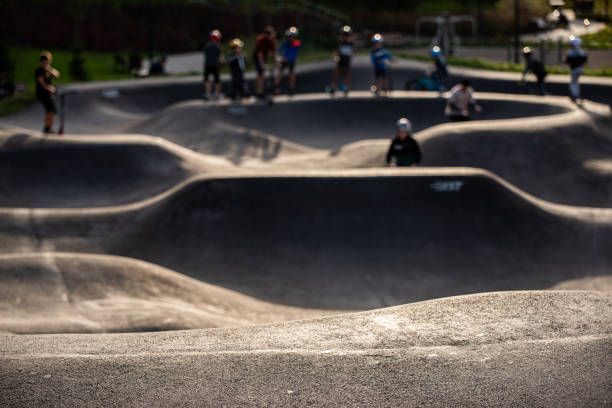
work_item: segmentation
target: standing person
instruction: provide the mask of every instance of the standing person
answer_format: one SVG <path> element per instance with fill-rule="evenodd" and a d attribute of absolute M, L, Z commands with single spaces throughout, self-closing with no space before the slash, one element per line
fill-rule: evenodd
<path fill-rule="evenodd" d="M 275 93 L 280 94 L 280 84 L 285 69 L 289 69 L 289 94 L 291 95 L 295 94 L 295 85 L 296 80 L 295 73 L 295 66 L 298 54 L 301 47 L 301 43 L 299 39 L 299 30 L 295 27 L 292 26 L 285 31 L 286 40 L 282 42 L 277 51 L 277 54 L 279 63 L 277 76 L 275 80 Z"/>
<path fill-rule="evenodd" d="M 446 66 L 446 62 L 442 54 L 442 49 L 437 45 L 431 48 L 430 55 L 434 62 L 435 67 L 430 77 L 439 92 L 443 92 L 444 90 L 443 80 L 448 76 L 448 71 Z"/>
<path fill-rule="evenodd" d="M 149 69 L 149 74 L 150 76 L 155 75 L 167 75 L 165 68 L 165 66 L 167 61 L 167 57 L 165 55 L 161 55 L 159 59 L 156 59 L 152 61 Z"/>
<path fill-rule="evenodd" d="M 473 89 L 469 80 L 467 79 L 463 79 L 460 84 L 454 86 L 451 90 L 445 109 L 445 115 L 451 119 L 457 121 L 466 121 L 471 119 L 470 114 L 470 107 L 473 107 L 476 112 L 479 112 L 483 109 L 477 104 L 473 94 Z"/>
<path fill-rule="evenodd" d="M 583 66 L 587 61 L 587 56 L 581 48 L 581 39 L 572 35 L 569 39 L 569 43 L 571 48 L 566 54 L 565 61 L 570 67 L 570 72 L 571 80 L 569 85 L 570 97 L 573 101 L 582 100 L 580 90 L 579 78 L 583 71 Z"/>
<path fill-rule="evenodd" d="M 339 43 L 334 55 L 334 59 L 337 63 L 335 69 L 330 92 L 333 95 L 336 89 L 343 91 L 347 97 L 350 89 L 350 68 L 351 60 L 354 54 L 355 48 L 354 42 L 350 41 L 350 36 L 352 33 L 352 28 L 347 25 L 341 27 Z M 338 86 L 340 82 L 340 88 Z"/>
<path fill-rule="evenodd" d="M 258 99 L 264 99 L 264 85 L 265 77 L 264 79 L 268 56 L 276 50 L 276 40 L 275 42 L 276 32 L 272 26 L 265 26 L 262 34 L 259 35 L 256 40 L 255 47 L 253 55 L 253 59 L 257 75 L 256 80 L 256 87 L 255 91 Z"/>
<path fill-rule="evenodd" d="M 377 96 L 379 95 L 381 90 L 386 94 L 388 86 L 387 61 L 392 62 L 393 58 L 391 54 L 383 46 L 384 39 L 382 35 L 377 32 L 371 39 L 373 47 L 371 53 L 371 60 L 374 68 L 375 80 L 374 91 Z"/>
<path fill-rule="evenodd" d="M 53 128 L 55 116 L 57 112 L 57 109 L 55 101 L 56 90 L 51 81 L 60 77 L 60 73 L 50 65 L 52 61 L 52 54 L 46 50 L 40 53 L 40 66 L 35 70 L 36 92 L 37 99 L 41 102 L 45 109 L 44 127 L 43 132 L 45 134 L 53 133 Z"/>
<path fill-rule="evenodd" d="M 204 81 L 205 90 L 204 99 L 208 99 L 212 96 L 217 99 L 221 97 L 221 86 L 219 70 L 222 59 L 222 52 L 220 44 L 222 36 L 221 32 L 215 28 L 209 34 L 209 40 L 205 48 L 205 58 Z M 212 74 L 214 80 L 215 94 L 211 95 L 212 87 L 209 78 Z"/>
<path fill-rule="evenodd" d="M 244 84 L 245 56 L 242 50 L 244 44 L 240 39 L 236 38 L 231 41 L 230 44 L 232 51 L 228 57 L 228 61 L 232 79 L 232 99 L 239 100 L 245 97 Z"/>
<path fill-rule="evenodd" d="M 525 77 L 528 72 L 532 72 L 535 76 L 537 80 L 537 84 L 540 95 L 546 95 L 545 85 L 544 81 L 547 74 L 546 70 L 543 64 L 539 61 L 534 58 L 532 54 L 532 50 L 528 47 L 524 47 L 522 52 L 525 63 L 525 67 L 522 73 L 521 84 L 525 84 Z"/>
<path fill-rule="evenodd" d="M 399 166 L 416 166 L 421 160 L 421 152 L 419 146 L 410 133 L 412 128 L 411 122 L 406 118 L 400 118 L 396 123 L 396 135 L 389 148 L 386 158 L 387 165 L 392 167 Z"/>

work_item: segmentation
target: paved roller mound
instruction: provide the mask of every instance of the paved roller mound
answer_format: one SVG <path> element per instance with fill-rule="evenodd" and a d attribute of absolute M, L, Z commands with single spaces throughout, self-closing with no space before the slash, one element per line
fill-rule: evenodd
<path fill-rule="evenodd" d="M 0 336 L 0 388 L 6 406 L 59 405 L 78 406 L 85 401 L 90 405 L 165 406 L 169 405 L 312 406 L 515 406 L 604 407 L 610 402 L 610 319 L 611 295 L 597 292 L 503 292 L 448 298 L 362 313 L 305 321 L 233 329 L 199 330 L 120 335 L 88 335 Z"/>
<path fill-rule="evenodd" d="M 612 259 L 609 244 L 612 240 L 612 210 L 596 210 L 557 206 L 533 198 L 484 171 L 464 169 L 383 172 L 379 171 L 326 172 L 308 177 L 273 176 L 261 177 L 195 178 L 155 199 L 135 205 L 96 210 L 40 210 L 15 214 L 9 211 L 0 216 L 0 226 L 9 234 L 0 240 L 5 252 L 26 251 L 63 251 L 100 252 L 146 260 L 200 280 L 272 302 L 300 307 L 332 310 L 369 309 L 458 294 L 497 290 L 546 289 L 567 280 L 609 275 Z"/>
<path fill-rule="evenodd" d="M 35 132 L 42 116 L 37 105 L 5 120 L 0 125 L 0 172 L 10 175 L 0 179 L 0 393 L 3 406 L 114 405 L 153 406 L 181 405 L 324 406 L 608 406 L 612 398 L 609 378 L 612 331 L 612 145 L 609 107 L 591 102 L 579 108 L 560 98 L 479 94 L 484 113 L 471 123 L 445 123 L 441 113 L 445 101 L 436 94 L 395 92 L 393 99 L 377 99 L 356 91 L 346 100 L 315 94 L 278 98 L 276 105 L 201 103 L 199 78 L 77 85 L 68 99 L 68 135 L 44 137 Z M 425 156 L 424 167 L 413 169 L 363 169 L 381 166 L 397 116 L 410 117 Z M 300 72 L 300 92 L 319 92 L 328 81 L 329 66 L 316 63 Z M 516 92 L 514 75 L 478 73 L 476 89 Z M 584 87 L 593 100 L 608 104 L 611 85 L 605 81 Z M 393 78 L 402 83 L 423 67 L 400 61 Z M 367 89 L 366 66 L 358 58 L 355 69 L 355 89 Z M 552 77 L 551 93 L 565 93 L 565 83 Z"/>

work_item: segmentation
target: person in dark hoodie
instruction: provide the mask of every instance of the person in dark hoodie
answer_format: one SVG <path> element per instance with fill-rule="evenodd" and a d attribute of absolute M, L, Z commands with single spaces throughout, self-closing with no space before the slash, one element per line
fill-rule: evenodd
<path fill-rule="evenodd" d="M 229 43 L 232 50 L 227 59 L 228 59 L 229 66 L 232 78 L 232 99 L 239 100 L 245 97 L 244 81 L 245 61 L 245 56 L 242 50 L 244 44 L 240 39 L 236 38 Z"/>
<path fill-rule="evenodd" d="M 416 166 L 421 160 L 421 152 L 417 143 L 410 134 L 412 126 L 410 121 L 405 118 L 400 118 L 396 123 L 396 135 L 389 148 L 386 158 L 387 165 L 392 167 L 399 166 Z"/>

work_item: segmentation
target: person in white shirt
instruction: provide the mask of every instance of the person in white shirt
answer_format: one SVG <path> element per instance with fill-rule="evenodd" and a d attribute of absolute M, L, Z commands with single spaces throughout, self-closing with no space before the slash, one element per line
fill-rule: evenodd
<path fill-rule="evenodd" d="M 470 108 L 473 108 L 477 112 L 481 112 L 481 107 L 476 102 L 473 95 L 473 89 L 468 79 L 463 79 L 460 84 L 454 86 L 450 91 L 450 95 L 447 101 L 444 114 L 451 119 L 457 121 L 461 121 L 470 120 Z"/>

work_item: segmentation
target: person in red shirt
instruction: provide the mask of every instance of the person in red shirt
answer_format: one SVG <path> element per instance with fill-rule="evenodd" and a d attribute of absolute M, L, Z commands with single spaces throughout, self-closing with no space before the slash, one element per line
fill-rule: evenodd
<path fill-rule="evenodd" d="M 264 82 L 264 76 L 266 68 L 268 56 L 276 51 L 276 43 L 275 39 L 276 35 L 274 28 L 270 26 L 266 26 L 262 34 L 257 37 L 253 55 L 253 59 L 257 75 L 256 82 L 256 95 L 259 99 L 263 98 Z"/>

